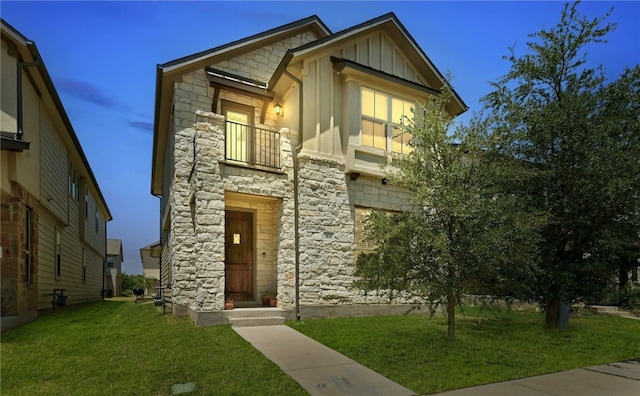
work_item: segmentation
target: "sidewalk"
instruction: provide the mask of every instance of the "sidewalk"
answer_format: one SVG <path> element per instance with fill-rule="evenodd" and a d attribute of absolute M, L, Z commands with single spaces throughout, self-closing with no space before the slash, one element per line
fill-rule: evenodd
<path fill-rule="evenodd" d="M 373 395 L 408 396 L 416 393 L 361 365 L 347 357 L 284 325 L 253 327 L 232 327 L 235 331 L 276 364 L 312 395 Z M 567 371 L 439 393 L 438 396 L 610 396 L 640 396 L 640 359 L 577 369 Z"/>
<path fill-rule="evenodd" d="M 300 384 L 311 395 L 329 395 L 333 396 L 348 395 L 382 395 L 405 396 L 416 395 L 412 391 L 361 365 L 349 358 L 284 325 L 243 327 L 232 327 L 235 331 Z"/>
<path fill-rule="evenodd" d="M 441 393 L 437 396 L 505 396 L 510 395 L 529 396 L 640 396 L 640 359 L 630 361 L 620 362 L 577 369 L 505 382 L 462 389 Z"/>

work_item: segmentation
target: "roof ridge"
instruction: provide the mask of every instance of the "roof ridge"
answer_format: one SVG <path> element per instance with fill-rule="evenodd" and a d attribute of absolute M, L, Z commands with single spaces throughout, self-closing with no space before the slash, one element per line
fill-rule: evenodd
<path fill-rule="evenodd" d="M 314 14 L 314 15 L 264 31 L 224 44 L 186 56 L 158 65 L 161 68 L 170 67 L 190 60 L 199 58 L 219 51 L 228 48 L 236 46 L 245 42 L 257 39 L 263 37 L 267 37 L 274 34 L 310 24 L 316 22 L 325 30 L 328 32 L 329 36 L 333 34 L 331 31 L 318 16 Z"/>

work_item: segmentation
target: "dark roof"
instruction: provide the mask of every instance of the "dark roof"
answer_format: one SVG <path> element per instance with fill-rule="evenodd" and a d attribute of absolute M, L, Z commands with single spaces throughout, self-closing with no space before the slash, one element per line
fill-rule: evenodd
<path fill-rule="evenodd" d="M 323 23 L 317 15 L 315 15 L 305 18 L 250 36 L 222 45 L 187 56 L 183 57 L 158 65 L 161 68 L 166 68 L 174 66 L 212 54 L 240 45 L 247 42 L 270 36 L 278 33 L 315 23 L 319 24 L 328 34 L 331 34 L 331 30 Z"/>

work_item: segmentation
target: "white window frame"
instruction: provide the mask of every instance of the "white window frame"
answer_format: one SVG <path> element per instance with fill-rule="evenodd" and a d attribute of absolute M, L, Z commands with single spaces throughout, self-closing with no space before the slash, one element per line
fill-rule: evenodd
<path fill-rule="evenodd" d="M 393 101 L 396 100 L 402 101 L 405 105 L 410 103 L 410 108 L 416 109 L 417 105 L 416 101 L 412 100 L 384 91 L 364 85 L 360 85 L 360 146 L 402 154 L 408 154 L 411 148 L 404 143 L 405 139 L 409 139 L 409 136 L 403 136 L 403 143 L 401 146 L 401 151 L 394 150 L 394 133 L 399 130 L 393 126 L 401 124 L 405 117 L 412 118 L 414 114 L 403 114 L 402 120 L 393 120 Z M 363 90 L 372 91 L 376 95 L 381 95 L 385 97 L 386 103 L 386 119 L 378 118 L 374 116 L 364 114 Z M 373 145 L 363 143 L 363 136 L 364 134 L 362 126 L 363 121 L 367 121 L 376 124 L 382 124 L 384 129 L 385 141 L 385 148 L 376 147 L 375 142 L 375 135 Z"/>

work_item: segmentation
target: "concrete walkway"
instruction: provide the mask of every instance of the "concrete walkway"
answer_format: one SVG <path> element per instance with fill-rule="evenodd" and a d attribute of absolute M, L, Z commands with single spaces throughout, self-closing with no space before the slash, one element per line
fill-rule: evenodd
<path fill-rule="evenodd" d="M 416 395 L 412 391 L 361 365 L 351 359 L 284 325 L 252 327 L 232 327 L 236 332 L 276 364 L 312 395 L 379 395 L 402 396 Z M 438 396 L 587 396 L 640 396 L 640 359 L 584 368 L 504 382 L 456 390 L 438 394 Z"/>
<path fill-rule="evenodd" d="M 640 396 L 640 359 L 629 361 L 589 367 L 527 378 L 505 382 L 462 389 L 441 393 L 437 396 L 505 396 L 510 395 L 529 396 Z"/>
<path fill-rule="evenodd" d="M 241 327 L 232 327 L 235 331 L 300 384 L 311 395 L 330 395 L 334 396 L 349 395 L 382 395 L 405 396 L 416 395 L 412 391 L 361 365 L 349 358 L 296 331 L 285 325 Z"/>

